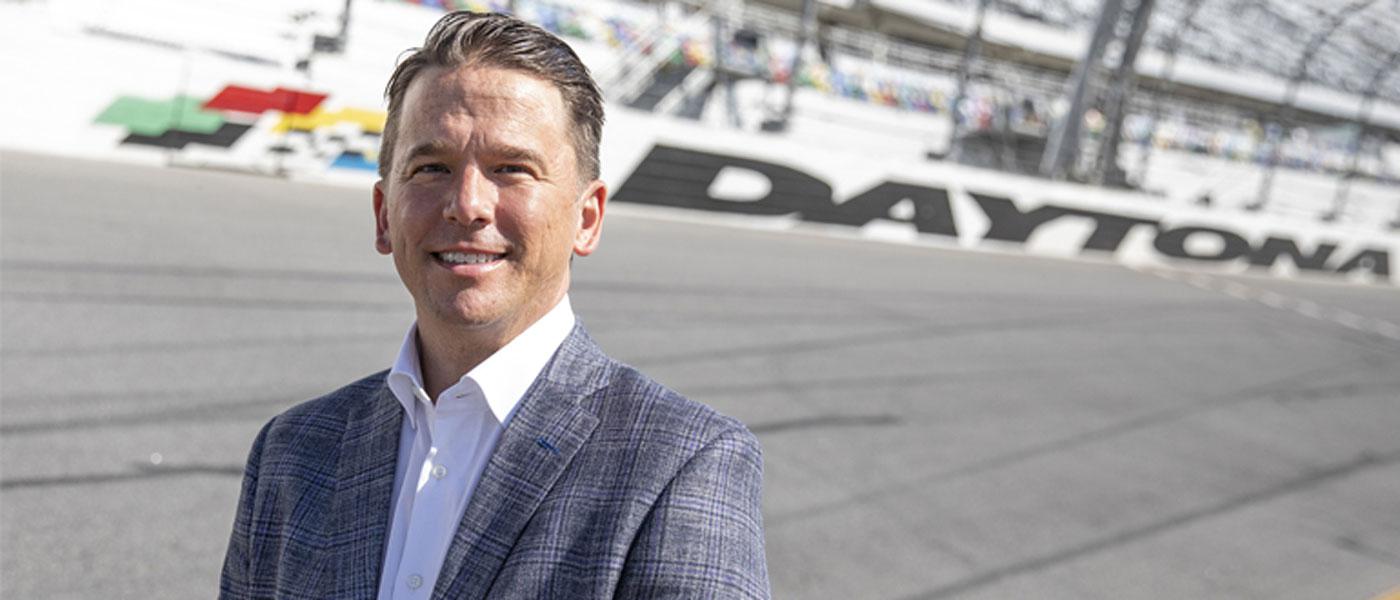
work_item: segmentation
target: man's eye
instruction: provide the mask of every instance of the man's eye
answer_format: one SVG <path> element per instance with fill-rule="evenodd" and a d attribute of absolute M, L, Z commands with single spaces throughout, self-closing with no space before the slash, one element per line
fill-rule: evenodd
<path fill-rule="evenodd" d="M 530 170 L 526 166 L 511 164 L 509 165 L 504 165 L 497 167 L 496 172 L 504 174 L 529 174 Z"/>
<path fill-rule="evenodd" d="M 446 166 L 440 163 L 427 163 L 412 168 L 409 175 L 415 175 L 421 173 L 448 173 L 449 171 Z"/>

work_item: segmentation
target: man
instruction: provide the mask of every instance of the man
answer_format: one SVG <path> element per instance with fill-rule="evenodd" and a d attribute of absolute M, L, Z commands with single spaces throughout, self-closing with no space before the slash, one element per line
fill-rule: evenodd
<path fill-rule="evenodd" d="M 761 461 L 757 441 L 741 424 L 678 395 L 604 355 L 574 319 L 567 296 L 572 255 L 588 256 L 597 246 L 608 192 L 598 177 L 598 147 L 603 116 L 601 97 L 586 69 L 565 43 L 536 27 L 508 17 L 457 12 L 440 19 L 421 48 L 400 63 L 388 86 L 389 111 L 373 198 L 377 249 L 392 259 L 415 303 L 417 322 L 409 331 L 394 367 L 291 409 L 267 423 L 252 446 L 223 573 L 221 595 L 228 598 L 752 598 L 769 594 L 760 515 Z"/>

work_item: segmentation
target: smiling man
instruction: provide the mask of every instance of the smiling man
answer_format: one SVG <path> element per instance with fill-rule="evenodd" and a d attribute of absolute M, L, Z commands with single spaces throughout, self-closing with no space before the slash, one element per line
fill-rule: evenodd
<path fill-rule="evenodd" d="M 422 48 L 403 59 L 388 84 L 389 111 L 373 198 L 377 250 L 390 256 L 417 310 L 393 368 L 291 409 L 267 423 L 252 446 L 223 572 L 222 598 L 768 598 L 760 512 L 761 460 L 757 441 L 740 423 L 686 399 L 604 355 L 576 321 L 567 297 L 572 256 L 588 256 L 598 245 L 607 197 L 597 164 L 603 114 L 601 96 L 583 64 L 563 42 L 535 26 L 504 16 L 455 12 L 436 23 Z"/>

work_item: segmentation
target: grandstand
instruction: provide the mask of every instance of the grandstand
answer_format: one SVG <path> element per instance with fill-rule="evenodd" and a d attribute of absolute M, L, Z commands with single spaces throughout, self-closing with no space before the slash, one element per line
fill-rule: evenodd
<path fill-rule="evenodd" d="M 1160 2 L 1146 33 L 1147 51 L 1138 64 L 1138 93 L 1129 98 L 1123 133 L 1127 145 L 1118 162 L 1132 184 L 1172 199 L 1244 207 L 1257 200 L 1262 172 L 1271 161 L 1282 166 L 1285 184 L 1268 191 L 1276 211 L 1301 218 L 1328 218 L 1361 226 L 1394 227 L 1397 203 L 1393 190 L 1400 168 L 1400 108 L 1395 104 L 1400 78 L 1392 77 L 1397 55 L 1382 42 L 1400 27 L 1396 2 L 1360 2 L 1344 7 L 1322 4 L 1219 1 Z M 802 37 L 801 1 L 737 3 L 723 13 L 735 35 L 716 62 L 710 33 L 698 26 L 675 34 L 703 48 L 676 61 L 660 60 L 650 88 L 631 96 L 629 87 L 614 93 L 634 107 L 755 129 L 782 112 L 783 86 L 795 79 L 794 106 L 787 129 L 792 136 L 815 141 L 838 137 L 846 147 L 939 155 L 946 151 L 955 113 L 963 135 L 986 141 L 968 160 L 984 166 L 1032 173 L 1050 125 L 1064 110 L 1062 96 L 1098 6 L 1092 2 L 994 2 L 963 104 L 951 111 L 960 54 L 971 29 L 971 2 L 822 2 L 813 36 L 795 76 L 790 71 Z M 696 83 L 720 69 L 736 83 L 737 102 L 707 102 L 716 87 Z M 1086 137 L 1096 143 L 1105 125 L 1102 113 L 1092 108 L 1086 116 Z"/>

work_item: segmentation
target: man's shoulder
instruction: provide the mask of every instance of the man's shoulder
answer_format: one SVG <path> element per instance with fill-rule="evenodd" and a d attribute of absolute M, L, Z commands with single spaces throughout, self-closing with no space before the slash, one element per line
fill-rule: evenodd
<path fill-rule="evenodd" d="M 613 360 L 606 384 L 585 401 L 586 406 L 600 419 L 597 434 L 607 438 L 623 438 L 680 447 L 694 452 L 722 437 L 739 437 L 757 448 L 757 441 L 741 422 L 701 402 L 691 399 L 660 383 L 633 367 Z"/>
<path fill-rule="evenodd" d="M 383 390 L 388 369 L 364 377 L 318 397 L 300 402 L 273 418 L 269 426 L 270 432 L 292 433 L 300 436 L 320 434 L 328 436 L 339 436 L 350 416 L 369 407 L 370 403 L 377 401 Z"/>

